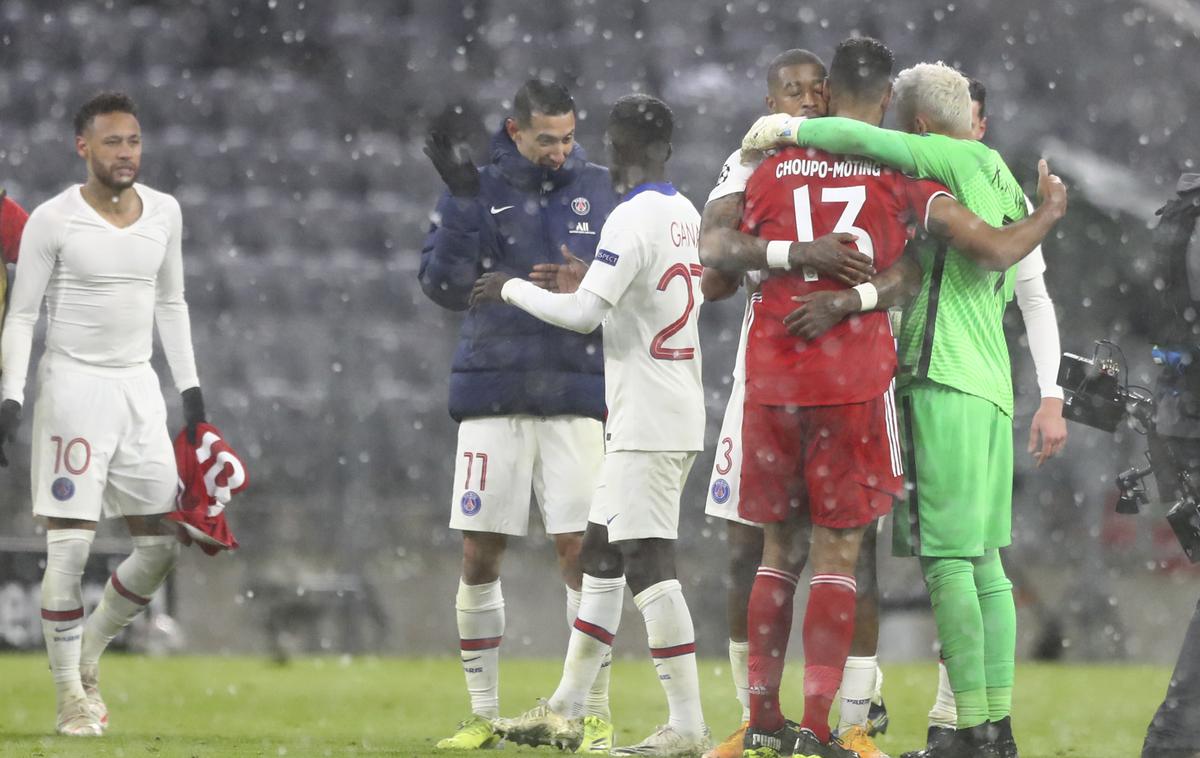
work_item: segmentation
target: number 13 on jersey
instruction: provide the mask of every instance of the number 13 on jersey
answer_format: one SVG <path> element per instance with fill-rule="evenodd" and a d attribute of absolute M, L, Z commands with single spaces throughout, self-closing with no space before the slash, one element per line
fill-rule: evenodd
<path fill-rule="evenodd" d="M 841 203 L 845 206 L 832 232 L 842 232 L 857 235 L 856 247 L 866 256 L 874 258 L 874 245 L 867 231 L 855 225 L 866 200 L 866 187 L 862 185 L 840 187 L 822 187 L 820 203 Z M 793 190 L 793 198 L 797 237 L 797 241 L 810 242 L 815 239 L 814 235 L 809 187 L 805 185 Z M 817 281 L 818 273 L 805 266 L 804 275 L 805 281 Z"/>

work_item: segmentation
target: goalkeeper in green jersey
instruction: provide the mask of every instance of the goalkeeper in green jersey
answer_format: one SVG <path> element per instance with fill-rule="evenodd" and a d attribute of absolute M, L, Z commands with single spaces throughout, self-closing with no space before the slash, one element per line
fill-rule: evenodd
<path fill-rule="evenodd" d="M 947 671 L 958 707 L 957 729 L 952 738 L 912 755 L 922 758 L 941 758 L 982 755 L 1017 756 L 1010 723 L 1016 619 L 1010 584 L 997 551 L 1011 542 L 1012 444 L 1012 378 L 1001 318 L 1013 291 L 1017 255 L 980 257 L 940 243 L 918 248 L 923 277 L 915 299 L 906 308 L 898 340 L 906 470 L 911 496 L 897 507 L 893 534 L 896 554 L 918 556 L 931 598 Z M 919 177 L 942 180 L 965 206 L 994 226 L 1025 217 L 1028 208 L 1021 189 L 997 152 L 971 139 L 971 107 L 967 79 L 946 66 L 925 64 L 901 73 L 896 82 L 895 105 L 902 125 L 914 133 L 897 132 L 843 119 L 800 120 L 773 116 L 758 120 L 742 144 L 745 152 L 791 143 L 872 158 Z M 793 317 L 816 332 L 851 307 L 830 294 L 823 300 L 804 303 Z M 879 292 L 879 307 L 897 304 L 909 285 L 885 274 L 872 279 Z M 1041 162 L 1042 182 L 1056 181 Z"/>

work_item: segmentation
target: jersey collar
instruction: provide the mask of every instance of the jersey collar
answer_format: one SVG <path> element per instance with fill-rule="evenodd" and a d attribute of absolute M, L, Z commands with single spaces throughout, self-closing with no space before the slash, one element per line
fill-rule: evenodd
<path fill-rule="evenodd" d="M 638 185 L 630 190 L 622 197 L 621 201 L 624 202 L 643 192 L 652 191 L 668 196 L 677 194 L 677 191 L 671 182 L 667 181 L 665 182 L 648 182 Z"/>

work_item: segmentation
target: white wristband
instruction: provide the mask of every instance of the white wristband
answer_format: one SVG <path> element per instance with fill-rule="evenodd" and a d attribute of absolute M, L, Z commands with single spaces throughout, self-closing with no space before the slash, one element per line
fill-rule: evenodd
<path fill-rule="evenodd" d="M 851 288 L 855 291 L 859 293 L 861 301 L 859 311 L 869 311 L 874 309 L 878 302 L 878 295 L 876 287 L 868 281 Z"/>
<path fill-rule="evenodd" d="M 766 257 L 767 263 L 770 268 L 786 269 L 790 268 L 789 259 L 790 248 L 792 243 L 788 241 L 777 241 L 768 241 L 766 251 Z"/>

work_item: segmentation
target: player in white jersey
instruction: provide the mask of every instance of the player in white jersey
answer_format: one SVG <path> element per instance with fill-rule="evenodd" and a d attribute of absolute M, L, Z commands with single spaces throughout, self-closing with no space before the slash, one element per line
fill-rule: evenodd
<path fill-rule="evenodd" d="M 746 273 L 747 307 L 741 330 L 729 399 L 721 427 L 705 510 L 706 515 L 725 520 L 729 559 L 727 610 L 731 671 L 742 712 L 741 725 L 704 758 L 741 758 L 743 751 L 743 736 L 749 720 L 747 606 L 763 550 L 763 528 L 738 516 L 742 459 L 741 428 L 745 386 L 744 357 L 752 312 L 749 304 L 760 284 L 758 271 Z M 878 626 L 878 601 L 875 578 L 875 535 L 872 531 L 865 539 L 857 575 L 860 589 L 853 646 L 843 677 L 840 730 L 864 758 L 880 755 L 869 735 L 886 728 L 887 712 L 881 697 L 882 676 L 875 655 Z M 726 160 L 702 213 L 700 253 L 739 256 L 738 249 L 765 247 L 766 241 L 739 231 L 746 183 L 758 165 L 742 163 L 740 148 Z M 827 113 L 823 87 L 827 69 L 818 56 L 804 49 L 791 49 L 780 54 L 768 65 L 766 105 L 771 112 L 818 118 Z M 868 280 L 872 273 L 871 260 L 833 234 L 811 243 L 793 242 L 795 266 L 805 266 L 852 286 Z M 707 266 L 701 282 L 706 299 L 719 300 L 732 295 L 742 282 L 742 275 Z M 850 733 L 857 726 L 861 734 Z"/>
<path fill-rule="evenodd" d="M 696 283 L 702 273 L 697 246 L 700 218 L 695 208 L 666 181 L 665 163 L 671 153 L 672 113 L 662 101 L 643 95 L 629 95 L 614 104 L 607 129 L 614 186 L 625 196 L 603 226 L 594 261 L 574 293 L 553 293 L 500 273 L 486 274 L 476 285 L 472 304 L 502 299 L 549 323 L 586 333 L 603 324 L 607 408 L 606 454 L 583 542 L 583 595 L 558 689 L 545 703 L 515 719 L 498 719 L 495 729 L 518 743 L 577 746 L 583 731 L 584 699 L 617 632 L 626 582 L 645 621 L 652 657 L 670 706 L 668 723 L 637 745 L 612 750 L 617 755 L 695 755 L 706 750 L 710 738 L 702 717 L 692 621 L 675 572 L 674 550 L 683 485 L 703 441 L 705 423 L 697 317 L 703 298 Z"/>
<path fill-rule="evenodd" d="M 57 732 L 72 736 L 99 736 L 107 725 L 107 711 L 98 689 L 98 661 L 105 647 L 150 601 L 176 563 L 179 548 L 174 529 L 161 517 L 174 509 L 177 473 L 159 381 L 149 362 L 155 324 L 183 403 L 189 431 L 205 420 L 192 346 L 183 279 L 180 206 L 173 197 L 136 183 L 141 159 L 141 135 L 133 100 L 121 93 L 101 93 L 83 105 L 75 117 L 76 150 L 87 166 L 87 183 L 70 187 L 34 210 L 25 228 L 3 337 L 0 418 L 0 465 L 8 463 L 2 453 L 19 424 L 35 325 L 44 299 L 47 304 L 46 348 L 38 373 L 38 396 L 34 414 L 31 470 L 33 511 L 46 524 L 47 554 L 41 597 L 43 631 L 57 693 Z M 125 518 L 134 549 L 112 574 L 99 604 L 84 623 L 80 580 L 101 515 Z"/>

